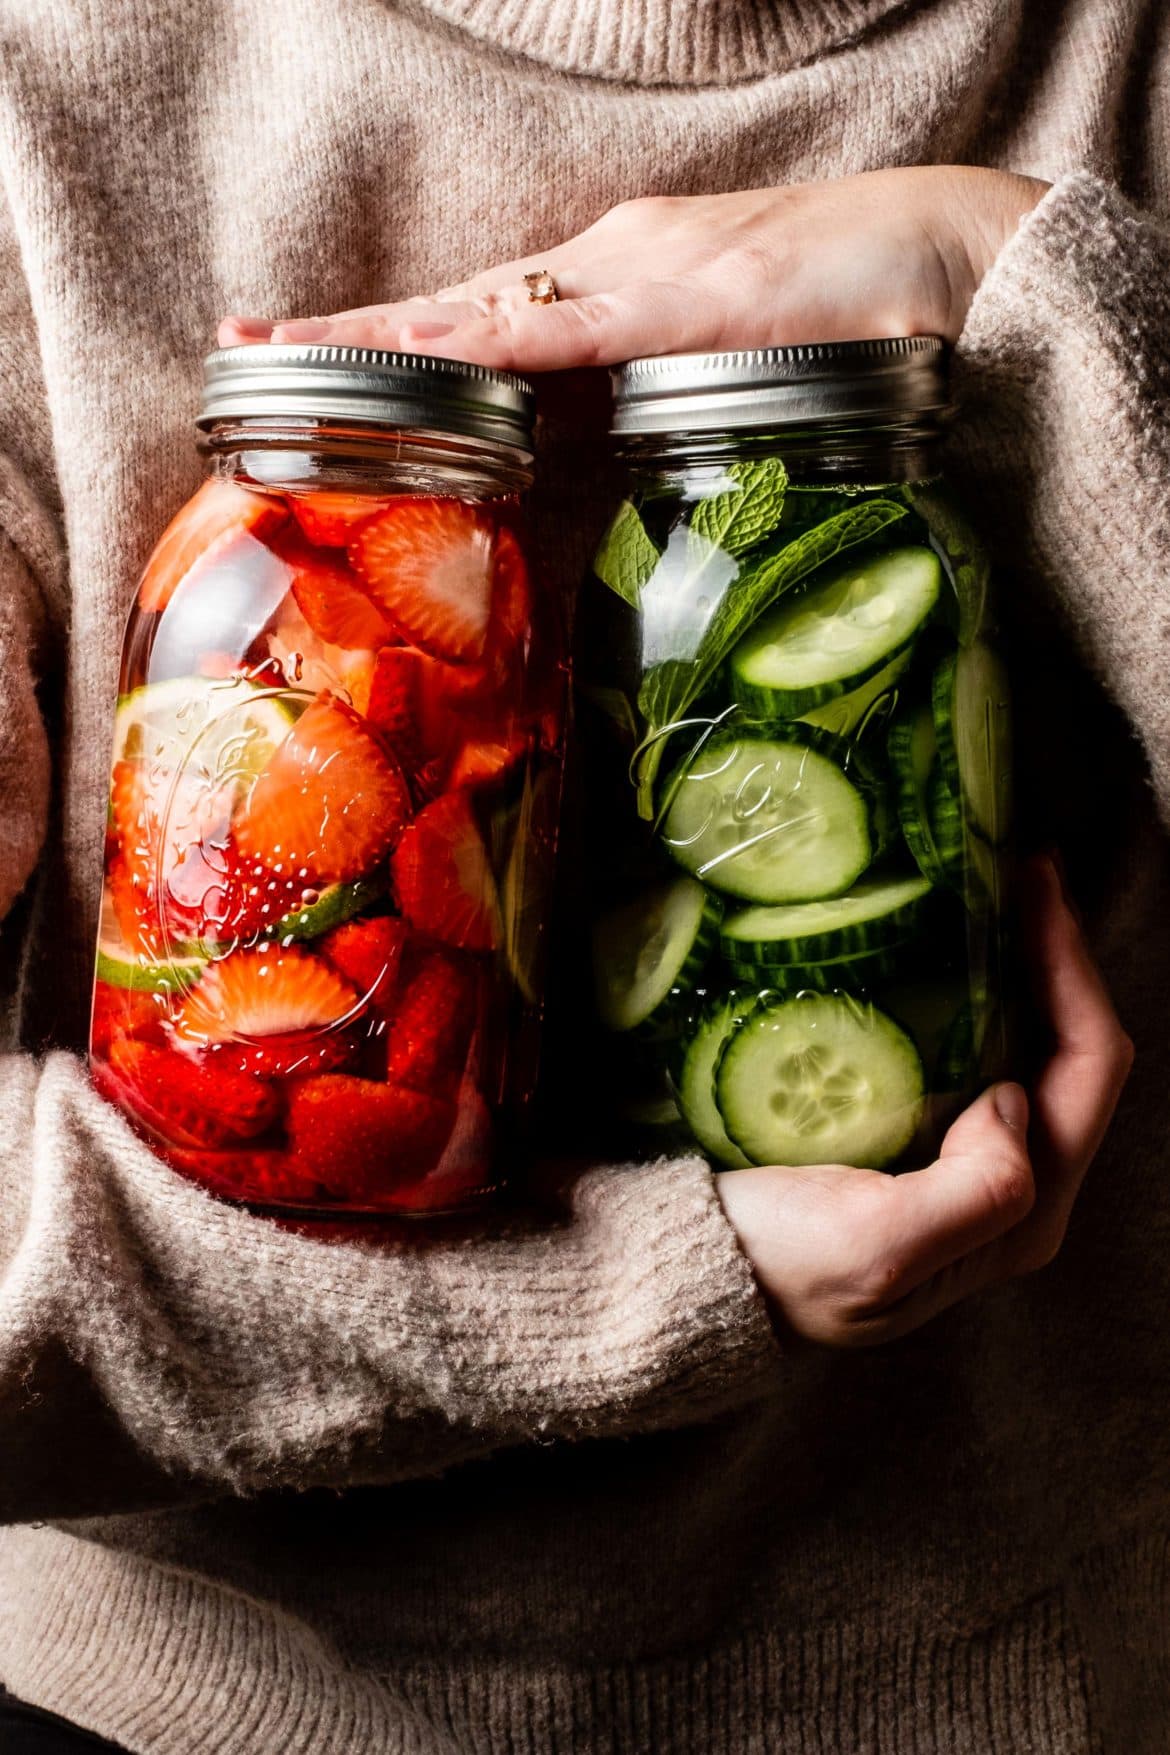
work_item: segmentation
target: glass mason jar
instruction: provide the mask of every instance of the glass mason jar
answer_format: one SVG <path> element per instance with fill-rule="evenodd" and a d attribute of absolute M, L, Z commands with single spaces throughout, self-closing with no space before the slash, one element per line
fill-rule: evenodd
<path fill-rule="evenodd" d="M 210 355 L 199 422 L 209 478 L 163 533 L 143 573 L 127 626 L 116 710 L 90 1060 L 96 1084 L 174 1167 L 219 1195 L 264 1207 L 327 1215 L 457 1210 L 494 1190 L 499 1145 L 521 1128 L 534 1086 L 546 921 L 561 783 L 565 637 L 557 606 L 533 589 L 519 504 L 530 481 L 532 393 L 519 379 L 447 362 L 345 349 L 252 346 Z"/>
<path fill-rule="evenodd" d="M 721 1166 L 841 1163 L 893 1170 L 929 1160 L 953 1116 L 1005 1063 L 1004 966 L 1011 802 L 1008 689 L 993 638 L 987 559 L 940 476 L 934 451 L 947 400 L 943 345 L 931 337 L 897 340 L 635 361 L 615 374 L 615 430 L 628 472 L 628 492 L 603 539 L 582 607 L 577 711 L 586 752 L 586 823 L 597 1022 L 592 1090 L 607 1093 L 615 1143 L 652 1149 L 696 1143 Z"/>

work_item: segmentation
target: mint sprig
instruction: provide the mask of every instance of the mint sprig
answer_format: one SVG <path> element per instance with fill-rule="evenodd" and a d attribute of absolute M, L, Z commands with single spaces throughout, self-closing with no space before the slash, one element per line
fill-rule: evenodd
<path fill-rule="evenodd" d="M 734 645 L 751 624 L 780 596 L 815 570 L 846 550 L 871 539 L 908 513 L 906 505 L 878 498 L 852 507 L 805 532 L 775 551 L 750 561 L 723 593 L 693 657 L 686 660 L 668 659 L 645 672 L 637 702 L 648 729 L 635 759 L 639 813 L 645 820 L 652 820 L 654 784 L 668 735 L 694 702 L 704 693 Z"/>
<path fill-rule="evenodd" d="M 694 508 L 689 521 L 689 528 L 716 548 L 738 558 L 765 539 L 779 523 L 783 510 L 788 480 L 787 470 L 778 458 L 733 463 L 727 470 L 727 477 L 737 485 L 702 501 Z"/>
<path fill-rule="evenodd" d="M 634 609 L 639 609 L 642 589 L 654 571 L 660 558 L 659 552 L 646 532 L 636 507 L 630 500 L 625 499 L 605 534 L 593 562 L 593 569 L 598 578 Z"/>

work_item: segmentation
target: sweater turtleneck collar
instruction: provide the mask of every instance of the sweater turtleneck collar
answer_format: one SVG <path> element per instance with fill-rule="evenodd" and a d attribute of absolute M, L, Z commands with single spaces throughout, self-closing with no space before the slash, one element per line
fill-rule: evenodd
<path fill-rule="evenodd" d="M 640 85 L 720 85 L 761 77 L 810 59 L 862 32 L 905 0 L 421 0 L 425 9 L 497 48 L 569 73 Z"/>

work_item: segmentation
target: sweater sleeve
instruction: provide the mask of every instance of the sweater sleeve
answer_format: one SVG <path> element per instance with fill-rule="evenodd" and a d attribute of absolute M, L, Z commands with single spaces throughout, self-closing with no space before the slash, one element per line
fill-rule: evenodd
<path fill-rule="evenodd" d="M 321 1239 L 220 1204 L 169 1171 L 91 1089 L 75 1059 L 56 1053 L 41 1067 L 11 1056 L 0 1070 L 0 1519 L 19 1521 L 270 1487 L 347 1486 L 426 1474 L 512 1443 L 659 1429 L 700 1420 L 763 1393 L 776 1376 L 776 1345 L 755 1283 L 701 1160 L 594 1168 L 575 1178 L 556 1217 L 515 1217 L 465 1230 Z"/>
<path fill-rule="evenodd" d="M 621 1434 L 694 1422 L 762 1392 L 775 1375 L 776 1347 L 762 1300 L 702 1161 L 592 1169 L 575 1180 L 556 1213 L 456 1229 L 311 1236 L 218 1203 L 168 1170 L 94 1091 L 76 1057 L 0 1054 L 0 1521 L 93 1514 L 270 1487 L 348 1486 L 434 1473 L 462 1460 L 527 1440 Z M 52 658 L 51 630 L 64 624 L 51 453 L 36 334 L 13 228 L 0 201 L 0 917 L 29 880 L 44 836 L 49 794 L 49 747 L 38 699 L 38 674 Z M 0 936 L 6 977 L 18 960 Z"/>
<path fill-rule="evenodd" d="M 1009 542 L 1027 564 L 1085 663 L 1124 710 L 1145 748 L 1163 821 L 1170 825 L 1170 352 L 1170 226 L 1151 214 L 1139 212 L 1111 186 L 1082 171 L 1056 182 L 1005 247 L 976 295 L 955 354 L 955 386 L 963 412 L 952 443 L 984 502 L 995 505 L 994 531 L 1002 553 Z"/>

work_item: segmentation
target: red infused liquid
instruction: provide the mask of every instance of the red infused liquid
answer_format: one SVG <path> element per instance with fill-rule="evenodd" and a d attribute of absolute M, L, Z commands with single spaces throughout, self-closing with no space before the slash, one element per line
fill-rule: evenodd
<path fill-rule="evenodd" d="M 141 582 L 127 637 L 115 730 L 90 1057 L 95 1084 L 174 1167 L 221 1196 L 276 1209 L 333 1213 L 431 1213 L 460 1209 L 496 1186 L 499 1147 L 518 1131 L 534 1085 L 544 945 L 559 803 L 565 666 L 559 621 L 533 594 L 516 503 L 314 489 L 274 493 L 221 476 L 207 482 L 164 533 Z"/>

